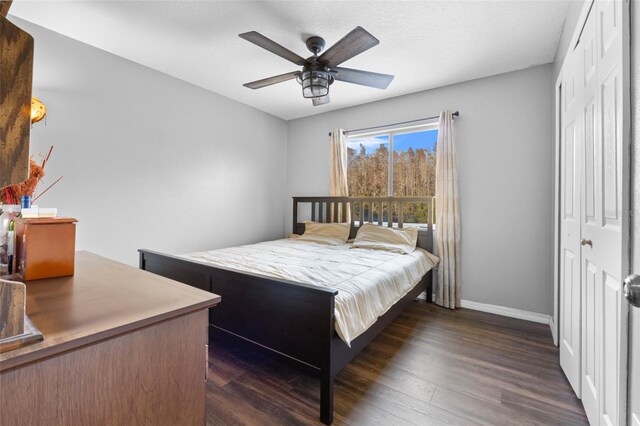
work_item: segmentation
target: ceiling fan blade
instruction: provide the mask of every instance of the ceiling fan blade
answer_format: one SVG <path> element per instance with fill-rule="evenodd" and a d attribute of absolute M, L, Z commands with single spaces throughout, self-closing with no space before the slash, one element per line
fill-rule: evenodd
<path fill-rule="evenodd" d="M 250 32 L 239 34 L 240 37 L 281 57 L 301 66 L 306 65 L 307 60 L 277 43 L 255 31 L 250 31 Z"/>
<path fill-rule="evenodd" d="M 336 71 L 337 73 L 331 72 L 335 80 L 367 86 L 382 89 L 386 89 L 394 78 L 394 76 L 385 74 L 377 73 L 354 69 L 339 67 L 335 67 L 330 71 Z"/>
<path fill-rule="evenodd" d="M 332 68 L 347 60 L 379 44 L 379 40 L 362 28 L 358 26 L 318 57 L 317 61 Z"/>
<path fill-rule="evenodd" d="M 296 78 L 300 71 L 295 71 L 289 73 L 278 75 L 244 84 L 244 86 L 252 89 L 256 89 L 264 87 L 289 80 Z"/>
<path fill-rule="evenodd" d="M 330 97 L 331 96 L 327 95 L 323 97 L 312 98 L 312 100 L 313 106 L 317 106 L 327 104 L 330 102 Z"/>

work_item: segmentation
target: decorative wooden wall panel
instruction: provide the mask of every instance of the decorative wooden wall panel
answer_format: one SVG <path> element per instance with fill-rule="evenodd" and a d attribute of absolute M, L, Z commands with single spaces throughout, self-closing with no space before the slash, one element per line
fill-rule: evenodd
<path fill-rule="evenodd" d="M 0 16 L 0 188 L 26 180 L 28 176 L 29 156 L 30 116 L 32 84 L 34 42 L 32 37 L 9 21 L 4 16 Z M 0 15 L 7 12 L 10 5 L 5 2 L 0 2 Z"/>
<path fill-rule="evenodd" d="M 10 1 L 0 1 L 0 14 L 1 16 L 5 16 L 7 15 L 12 3 L 12 0 L 8 0 Z"/>

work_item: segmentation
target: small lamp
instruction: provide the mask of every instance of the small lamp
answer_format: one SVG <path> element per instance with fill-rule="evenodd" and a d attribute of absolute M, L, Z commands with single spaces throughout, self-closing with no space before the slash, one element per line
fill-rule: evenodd
<path fill-rule="evenodd" d="M 31 123 L 33 124 L 38 122 L 42 120 L 46 115 L 46 108 L 44 104 L 40 100 L 35 97 L 32 97 L 31 106 Z"/>

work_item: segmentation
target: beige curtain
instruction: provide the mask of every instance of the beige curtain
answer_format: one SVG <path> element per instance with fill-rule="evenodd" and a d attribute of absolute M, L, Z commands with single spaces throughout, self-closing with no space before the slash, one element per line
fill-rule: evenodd
<path fill-rule="evenodd" d="M 436 217 L 435 234 L 437 253 L 440 259 L 436 289 L 436 304 L 452 309 L 460 306 L 460 222 L 458 192 L 457 161 L 453 130 L 453 117 L 451 111 L 447 111 L 440 114 L 436 154 Z"/>
<path fill-rule="evenodd" d="M 342 129 L 334 129 L 331 133 L 330 139 L 331 149 L 331 165 L 330 196 L 348 196 L 347 165 L 347 154 L 346 137 Z M 350 208 L 347 211 L 347 221 L 350 222 Z M 338 218 L 333 218 L 333 209 L 331 211 L 332 216 L 331 221 L 339 221 Z M 338 215 L 342 216 L 341 209 Z"/>

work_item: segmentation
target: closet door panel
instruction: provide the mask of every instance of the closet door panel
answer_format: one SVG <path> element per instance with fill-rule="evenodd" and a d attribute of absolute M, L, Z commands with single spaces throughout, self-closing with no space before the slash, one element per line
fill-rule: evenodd
<path fill-rule="evenodd" d="M 606 425 L 619 425 L 619 400 L 620 399 L 619 388 L 620 384 L 618 375 L 620 366 L 619 361 L 620 355 L 619 351 L 620 343 L 620 311 L 621 285 L 620 281 L 610 275 L 605 273 L 603 290 L 601 295 L 603 306 L 602 324 L 606 332 L 602 333 L 601 337 L 603 341 L 602 349 L 602 372 L 601 376 L 602 386 L 602 405 L 601 424 Z"/>
<path fill-rule="evenodd" d="M 594 139 L 585 138 L 585 146 L 593 146 L 593 163 L 589 156 L 592 151 L 585 149 L 585 179 L 584 206 L 588 205 L 590 196 L 587 177 L 594 176 L 595 215 L 593 220 L 585 215 L 582 227 L 582 238 L 593 242 L 582 247 L 582 263 L 590 265 L 595 271 L 595 325 L 592 330 L 585 328 L 583 338 L 594 341 L 597 367 L 595 392 L 587 393 L 587 386 L 583 390 L 583 404 L 592 425 L 619 425 L 624 423 L 624 402 L 626 398 L 626 329 L 627 306 L 622 293 L 622 279 L 628 272 L 628 216 L 623 213 L 628 207 L 628 183 L 624 180 L 628 147 L 624 143 L 624 101 L 623 8 L 624 2 L 612 0 L 598 0 L 594 4 L 584 31 L 592 32 L 591 15 L 595 18 L 595 35 L 597 50 L 595 80 L 585 87 L 586 100 L 595 97 Z M 590 372 L 584 371 L 583 379 Z M 586 168 L 594 169 L 586 173 Z"/>
<path fill-rule="evenodd" d="M 583 156 L 582 160 L 584 168 L 582 187 L 582 238 L 589 239 L 584 230 L 590 226 L 597 226 L 602 217 L 598 196 L 601 177 L 599 163 L 601 158 L 598 134 L 599 119 L 597 89 L 597 69 L 598 55 L 596 31 L 596 14 L 592 12 L 587 19 L 577 49 L 583 57 L 584 71 L 581 105 L 583 120 L 583 131 L 580 143 L 583 147 Z M 601 343 L 600 339 L 602 274 L 599 263 L 593 261 L 588 257 L 594 244 L 581 246 L 583 302 L 582 333 L 583 342 L 582 353 L 582 376 L 583 384 L 581 397 L 587 416 L 592 424 L 598 424 L 600 411 L 601 365 Z"/>
<path fill-rule="evenodd" d="M 582 131 L 582 118 L 580 106 L 581 89 L 583 78 L 583 61 L 577 54 L 567 59 L 563 73 L 563 86 L 562 123 L 560 155 L 561 172 L 560 197 L 560 269 L 559 273 L 560 295 L 560 363 L 576 394 L 580 395 L 582 373 L 581 362 L 582 328 L 580 242 L 581 214 L 581 199 L 582 147 L 579 142 Z"/>

